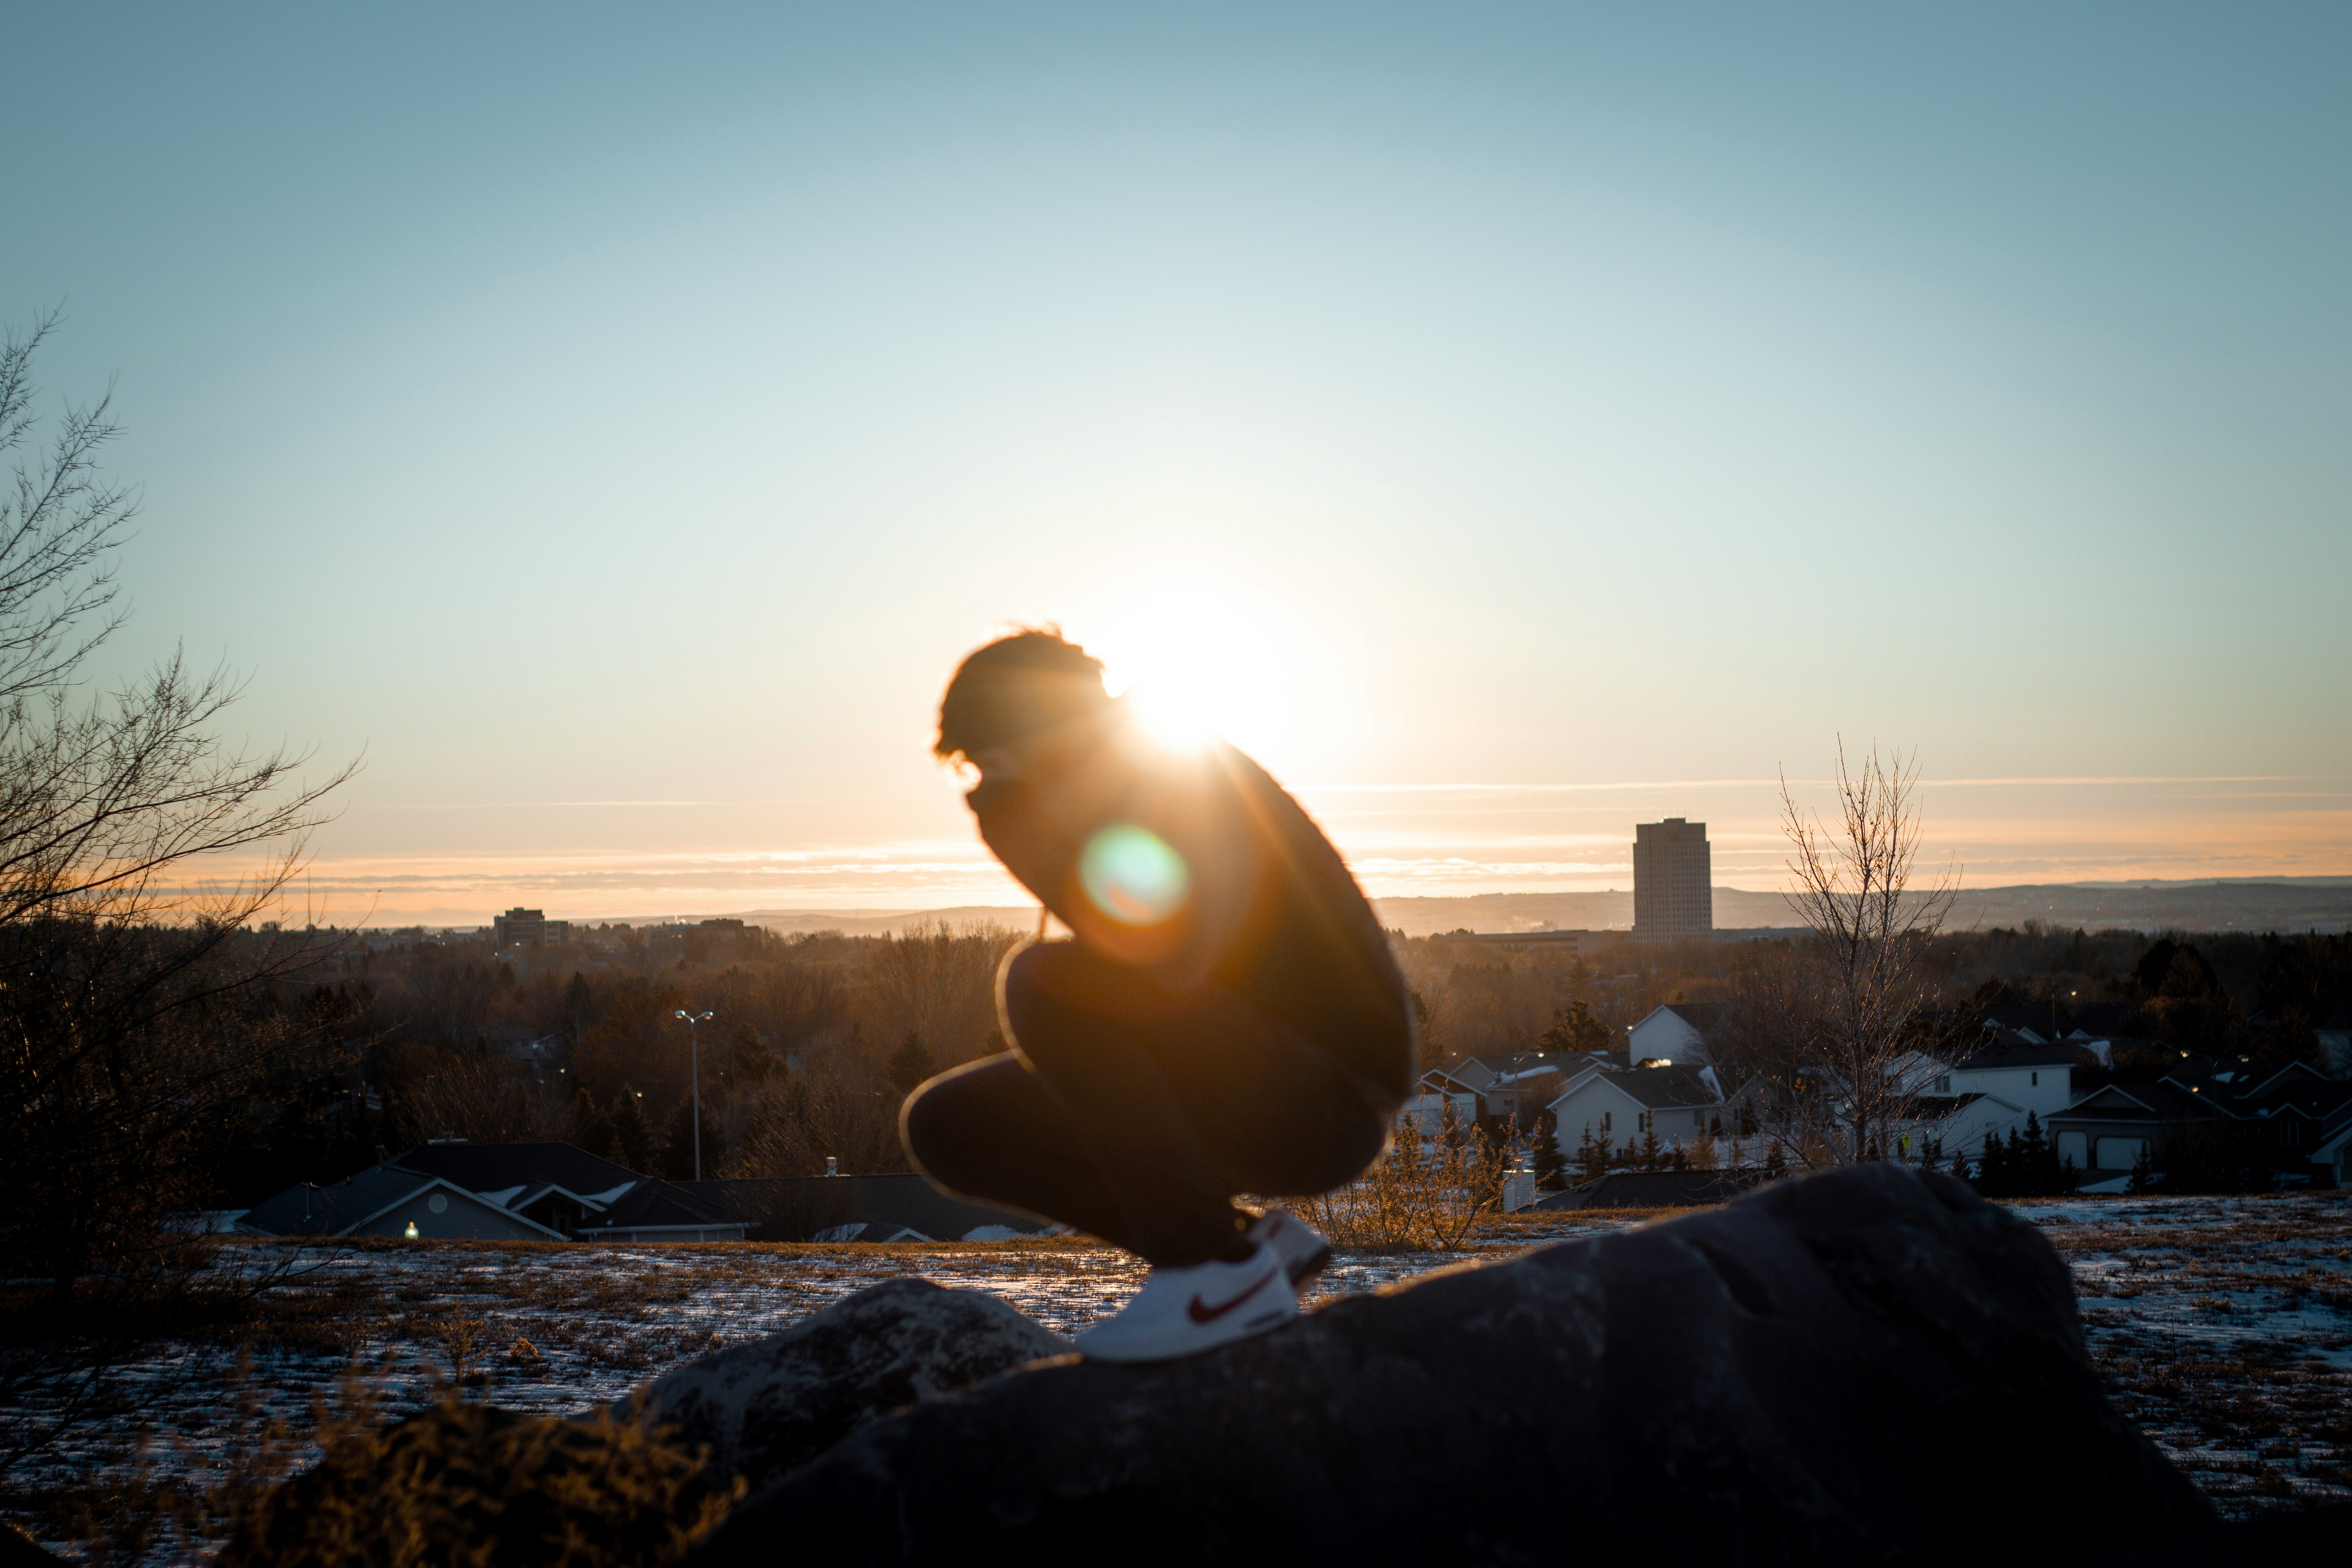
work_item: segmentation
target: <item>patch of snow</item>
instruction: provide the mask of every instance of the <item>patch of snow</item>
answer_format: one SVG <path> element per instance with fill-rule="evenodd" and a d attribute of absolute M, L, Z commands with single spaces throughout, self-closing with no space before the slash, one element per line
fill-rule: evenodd
<path fill-rule="evenodd" d="M 969 1242 L 992 1242 L 1013 1239 L 1027 1233 L 1002 1225 L 983 1225 L 968 1231 L 961 1239 Z"/>
<path fill-rule="evenodd" d="M 476 1194 L 484 1200 L 499 1207 L 505 1207 L 527 1189 L 527 1184 L 520 1184 L 509 1188 L 483 1192 Z"/>
<path fill-rule="evenodd" d="M 811 1239 L 819 1243 L 845 1243 L 857 1240 L 868 1227 L 866 1222 L 853 1222 L 815 1232 Z"/>
<path fill-rule="evenodd" d="M 608 1206 L 635 1187 L 638 1184 L 633 1180 L 619 1184 L 604 1192 L 582 1195 L 584 1201 L 603 1206 Z"/>

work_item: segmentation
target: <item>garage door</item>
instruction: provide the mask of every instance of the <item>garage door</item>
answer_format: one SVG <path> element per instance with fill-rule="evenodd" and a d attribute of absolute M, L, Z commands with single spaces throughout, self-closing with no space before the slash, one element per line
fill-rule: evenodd
<path fill-rule="evenodd" d="M 2136 1164 L 2147 1145 L 2147 1139 L 2137 1138 L 2102 1136 L 2096 1142 L 2097 1166 L 2106 1170 L 2128 1170 Z"/>

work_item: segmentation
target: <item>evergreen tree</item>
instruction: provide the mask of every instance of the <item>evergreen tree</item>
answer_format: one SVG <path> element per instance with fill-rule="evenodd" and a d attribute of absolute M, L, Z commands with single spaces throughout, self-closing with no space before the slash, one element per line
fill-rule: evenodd
<path fill-rule="evenodd" d="M 2143 1141 L 2132 1166 L 2126 1190 L 2135 1194 L 2151 1194 L 2158 1189 L 2158 1180 L 2152 1165 L 2151 1142 Z"/>
<path fill-rule="evenodd" d="M 713 1065 L 720 1080 L 732 1084 L 755 1086 L 766 1080 L 774 1064 L 769 1049 L 751 1027 L 740 1022 L 730 1026 L 723 1045 L 715 1049 Z"/>
<path fill-rule="evenodd" d="M 885 1063 L 884 1075 L 902 1095 L 908 1094 L 933 1074 L 931 1058 L 919 1033 L 910 1029 Z"/>
<path fill-rule="evenodd" d="M 2053 1152 L 2042 1131 L 2036 1113 L 2029 1110 L 2024 1134 L 2018 1146 L 2018 1165 L 2024 1190 L 2020 1195 L 2045 1195 L 2048 1188 L 2054 1184 L 2055 1162 L 2051 1156 Z"/>
<path fill-rule="evenodd" d="M 650 1172 L 655 1152 L 653 1133 L 644 1115 L 640 1096 L 625 1085 L 616 1097 L 611 1119 L 614 1131 L 617 1161 L 630 1170 L 641 1173 Z"/>
<path fill-rule="evenodd" d="M 1974 1184 L 1980 1194 L 1989 1197 L 2007 1196 L 2007 1163 L 2003 1148 L 1998 1133 L 1990 1131 L 1986 1134 L 1978 1164 Z"/>
<path fill-rule="evenodd" d="M 613 1121 L 595 1102 L 583 1087 L 575 1091 L 568 1114 L 568 1139 L 575 1146 L 600 1158 L 611 1160 L 615 1158 L 617 1146 L 616 1133 Z"/>
<path fill-rule="evenodd" d="M 1588 1121 L 1584 1126 L 1578 1148 L 1576 1161 L 1580 1182 L 1585 1184 L 1596 1181 L 1607 1173 L 1610 1166 L 1610 1151 L 1607 1142 L 1595 1134 L 1592 1125 Z"/>
<path fill-rule="evenodd" d="M 1582 1053 L 1594 1051 L 1608 1052 L 1613 1044 L 1608 1027 L 1592 1016 L 1586 1002 L 1580 998 L 1559 1011 L 1552 1024 L 1538 1040 L 1538 1051 L 1544 1053 Z"/>
<path fill-rule="evenodd" d="M 660 1153 L 661 1175 L 669 1181 L 697 1180 L 693 1111 L 691 1100 L 680 1100 L 665 1123 Z M 707 1178 L 724 1165 L 728 1152 L 723 1133 L 714 1121 L 709 1106 L 702 1109 L 699 1152 L 701 1177 Z"/>
<path fill-rule="evenodd" d="M 1663 1163 L 1660 1142 L 1653 1126 L 1645 1131 L 1640 1147 L 1640 1169 L 1654 1171 L 1662 1168 Z"/>
<path fill-rule="evenodd" d="M 588 1027 L 593 1009 L 593 992 L 582 973 L 575 971 L 565 988 L 563 1003 L 563 1016 L 564 1027 L 572 1044 L 577 1045 Z"/>
<path fill-rule="evenodd" d="M 1538 1191 L 1563 1191 L 1567 1185 L 1566 1176 L 1567 1162 L 1558 1142 L 1556 1114 L 1549 1110 L 1538 1114 L 1534 1135 L 1531 1163 Z"/>
<path fill-rule="evenodd" d="M 1787 1173 L 1787 1164 L 1782 1149 L 1777 1141 L 1769 1144 L 1764 1167 L 1768 1180 L 1780 1178 Z"/>
<path fill-rule="evenodd" d="M 1950 1173 L 1955 1179 L 1969 1184 L 1971 1180 L 1970 1167 L 1964 1148 L 1956 1146 L 1952 1152 Z"/>

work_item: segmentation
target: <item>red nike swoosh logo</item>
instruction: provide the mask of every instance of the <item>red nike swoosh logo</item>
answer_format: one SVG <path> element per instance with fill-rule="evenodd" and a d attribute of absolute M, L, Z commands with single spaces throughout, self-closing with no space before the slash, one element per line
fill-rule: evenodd
<path fill-rule="evenodd" d="M 1268 1275 L 1223 1304 L 1213 1308 L 1206 1305 L 1197 1294 L 1192 1298 L 1188 1308 L 1188 1315 L 1193 1322 L 1203 1324 L 1212 1322 L 1235 1309 L 1264 1289 L 1266 1285 L 1282 1278 L 1282 1268 L 1277 1265 Z"/>

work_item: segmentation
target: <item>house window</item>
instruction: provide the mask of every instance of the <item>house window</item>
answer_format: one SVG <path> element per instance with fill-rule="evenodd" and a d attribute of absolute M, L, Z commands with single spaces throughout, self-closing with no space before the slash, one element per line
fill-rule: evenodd
<path fill-rule="evenodd" d="M 1948 1095 L 1951 1091 L 1951 1079 L 1949 1074 L 1937 1075 L 1934 1081 L 1934 1092 L 1938 1095 Z"/>
<path fill-rule="evenodd" d="M 1601 1118 L 1600 1128 L 1604 1134 L 1612 1131 L 1612 1113 L 1608 1111 L 1603 1111 Z"/>
<path fill-rule="evenodd" d="M 2030 1074 L 2030 1081 L 2032 1086 L 2038 1087 L 2038 1071 Z"/>
<path fill-rule="evenodd" d="M 1695 1131 L 1702 1134 L 1706 1131 L 1706 1113 L 1702 1110 L 1694 1112 L 1693 1120 Z"/>

